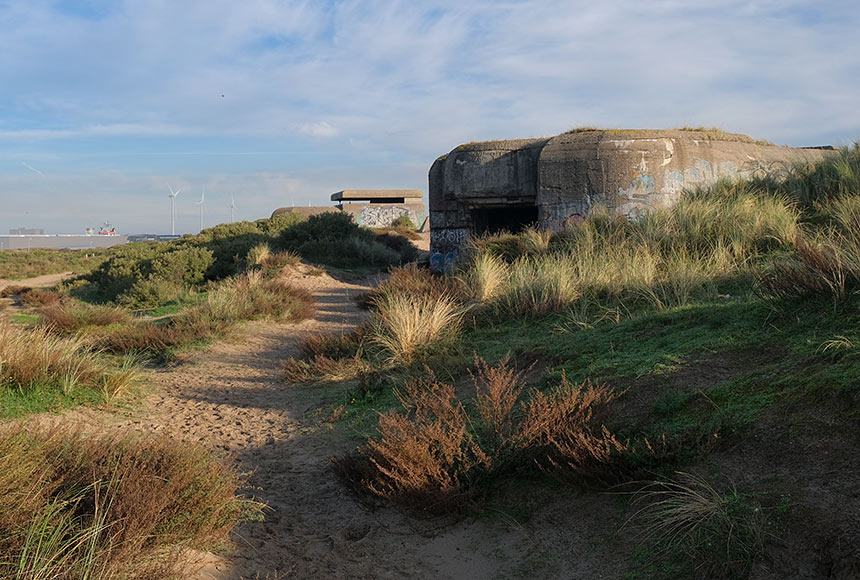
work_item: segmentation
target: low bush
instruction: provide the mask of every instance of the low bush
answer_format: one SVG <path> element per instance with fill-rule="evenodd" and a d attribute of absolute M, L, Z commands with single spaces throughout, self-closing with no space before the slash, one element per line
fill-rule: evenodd
<path fill-rule="evenodd" d="M 402 399 L 406 412 L 389 412 L 379 416 L 379 437 L 369 441 L 363 451 L 373 468 L 373 476 L 365 482 L 366 487 L 373 493 L 404 505 L 435 513 L 461 508 L 472 502 L 474 491 L 474 472 L 479 469 L 488 469 L 492 461 L 482 451 L 469 430 L 469 417 L 464 406 L 454 395 L 453 387 L 436 382 L 409 384 Z"/>
<path fill-rule="evenodd" d="M 30 288 L 24 286 L 11 284 L 6 286 L 0 290 L 0 298 L 5 298 L 21 294 L 22 292 L 31 290 Z"/>
<path fill-rule="evenodd" d="M 621 394 L 603 385 L 595 385 L 587 380 L 579 385 L 572 383 L 563 375 L 561 383 L 549 393 L 534 391 L 524 409 L 524 415 L 519 434 L 522 445 L 530 449 L 539 462 L 545 462 L 545 467 L 560 468 L 586 480 L 593 480 L 603 483 L 613 482 L 619 475 L 613 458 L 628 450 L 628 445 L 621 442 L 602 425 L 603 417 L 598 416 Z"/>
<path fill-rule="evenodd" d="M 394 251 L 398 256 L 398 263 L 408 262 L 412 262 L 418 259 L 419 255 L 419 250 L 410 241 L 412 238 L 403 235 L 398 232 L 393 233 L 388 233 L 380 234 L 375 237 L 375 242 L 380 244 Z"/>
<path fill-rule="evenodd" d="M 145 437 L 123 433 L 103 435 L 72 427 L 45 427 L 39 423 L 16 422 L 0 425 L 0 555 L 4 565 L 3 577 L 72 579 L 87 578 L 139 578 L 166 577 L 181 572 L 176 566 L 182 546 L 208 550 L 226 541 L 228 532 L 241 520 L 259 516 L 261 505 L 235 495 L 243 481 L 236 471 L 198 447 L 173 441 L 166 437 Z"/>
<path fill-rule="evenodd" d="M 475 504 L 485 483 L 501 476 L 514 465 L 521 469 L 536 465 L 575 476 L 581 482 L 609 483 L 623 472 L 621 457 L 630 450 L 627 444 L 620 442 L 599 422 L 607 416 L 608 406 L 619 396 L 606 386 L 596 386 L 587 381 L 578 386 L 563 378 L 560 385 L 546 393 L 534 389 L 526 393 L 522 373 L 514 370 L 507 357 L 492 367 L 479 359 L 473 376 L 476 392 L 473 404 L 465 405 L 455 394 L 453 386 L 431 379 L 409 382 L 398 395 L 403 411 L 388 411 L 380 416 L 377 435 L 357 451 L 359 455 L 336 461 L 339 471 L 351 484 L 404 506 L 430 512 L 458 510 Z"/>
<path fill-rule="evenodd" d="M 417 229 L 416 224 L 412 221 L 408 215 L 402 215 L 395 219 L 391 224 L 392 227 L 396 229 L 399 228 L 403 228 L 411 230 Z"/>
<path fill-rule="evenodd" d="M 52 274 L 57 274 L 72 271 L 79 273 L 85 273 L 100 265 L 114 250 L 114 248 L 78 250 L 54 249 L 34 249 L 27 250 L 5 250 L 0 253 L 0 279 L 23 279 Z"/>
<path fill-rule="evenodd" d="M 24 289 L 18 294 L 21 302 L 29 306 L 37 307 L 52 304 L 57 304 L 61 298 L 60 294 L 52 290 L 40 289 L 36 288 L 34 289 Z"/>

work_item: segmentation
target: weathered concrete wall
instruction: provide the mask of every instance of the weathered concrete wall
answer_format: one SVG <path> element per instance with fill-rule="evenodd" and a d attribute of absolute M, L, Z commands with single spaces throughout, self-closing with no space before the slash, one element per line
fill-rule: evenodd
<path fill-rule="evenodd" d="M 272 217 L 286 213 L 295 213 L 305 218 L 323 213 L 343 211 L 352 215 L 357 224 L 369 227 L 386 227 L 391 225 L 397 218 L 406 215 L 417 227 L 422 224 L 426 216 L 425 208 L 422 202 L 416 203 L 397 204 L 375 203 L 349 203 L 332 206 L 285 207 L 274 210 Z"/>
<path fill-rule="evenodd" d="M 635 218 L 650 210 L 670 206 L 678 200 L 683 191 L 710 184 L 721 178 L 751 177 L 755 175 L 782 176 L 794 163 L 821 160 L 828 151 L 782 147 L 755 141 L 745 136 L 705 131 L 617 131 L 592 131 L 564 134 L 551 139 L 540 155 L 538 203 L 541 225 L 556 229 L 569 216 L 575 213 L 583 215 L 594 205 L 604 205 L 619 215 Z"/>
<path fill-rule="evenodd" d="M 816 162 L 833 152 L 828 150 L 779 147 L 744 136 L 715 131 L 590 130 L 563 134 L 550 139 L 488 142 L 461 146 L 434 162 L 429 174 L 431 239 L 432 251 L 444 253 L 455 251 L 467 240 L 475 228 L 470 219 L 473 209 L 537 206 L 539 225 L 557 230 L 573 214 L 585 215 L 594 205 L 603 205 L 619 215 L 635 218 L 650 210 L 669 206 L 677 201 L 684 190 L 710 184 L 723 177 L 729 178 L 784 174 L 795 162 Z"/>

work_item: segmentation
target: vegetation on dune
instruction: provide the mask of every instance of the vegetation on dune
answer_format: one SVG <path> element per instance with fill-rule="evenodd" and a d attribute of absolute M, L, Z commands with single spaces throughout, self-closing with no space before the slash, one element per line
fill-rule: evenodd
<path fill-rule="evenodd" d="M 95 270 L 71 286 L 76 295 L 98 300 L 114 302 L 128 308 L 151 308 L 170 301 L 190 290 L 200 290 L 210 283 L 243 273 L 249 267 L 263 267 L 272 270 L 304 260 L 333 267 L 372 271 L 414 260 L 417 256 L 415 248 L 404 237 L 391 233 L 376 235 L 371 230 L 358 226 L 347 213 L 333 212 L 310 217 L 306 220 L 289 213 L 263 220 L 218 225 L 193 236 L 189 235 L 177 240 L 152 244 L 132 244 L 119 248 Z"/>
<path fill-rule="evenodd" d="M 22 329 L 4 322 L 0 326 L 0 416 L 14 416 L 47 407 L 64 406 L 82 401 L 109 401 L 126 393 L 135 381 L 136 373 L 133 359 L 115 362 L 88 348 L 80 337 L 58 337 L 40 328 Z"/>
<path fill-rule="evenodd" d="M 88 272 L 103 262 L 114 251 L 113 247 L 100 249 L 73 250 L 57 249 L 8 250 L 0 251 L 0 279 L 19 280 L 44 275 L 62 273 L 71 271 L 81 274 Z"/>
<path fill-rule="evenodd" d="M 0 558 L 0 578 L 34 579 L 125 578 L 177 577 L 182 570 L 175 569 L 183 546 L 207 550 L 227 542 L 227 534 L 239 521 L 259 517 L 262 505 L 236 495 L 243 481 L 236 471 L 193 444 L 177 445 L 172 439 L 124 434 L 103 435 L 68 427 L 46 427 L 33 422 L 0 423 Z"/>
<path fill-rule="evenodd" d="M 741 490 L 702 474 L 703 461 L 723 461 L 766 421 L 767 437 L 791 439 L 810 416 L 825 416 L 835 432 L 816 435 L 837 448 L 847 445 L 843 435 L 856 432 L 860 403 L 857 326 L 860 321 L 860 150 L 855 146 L 815 166 L 792 166 L 783 177 L 719 182 L 710 188 L 689 192 L 674 206 L 629 222 L 597 207 L 582 221 L 554 234 L 535 230 L 476 239 L 455 272 L 441 277 L 415 267 L 398 269 L 368 297 L 369 320 L 353 335 L 309 339 L 303 356 L 285 362 L 288 381 L 347 381 L 351 387 L 336 413 L 368 438 L 353 454 L 337 459 L 338 470 L 354 488 L 424 512 L 471 509 L 512 480 L 533 480 L 538 469 L 587 488 L 617 483 L 641 490 L 634 505 L 648 558 L 638 561 L 646 577 L 687 578 L 699 575 L 744 577 L 773 543 L 776 513 L 759 502 L 790 493 L 763 474 L 749 474 Z M 461 314 L 438 326 L 433 337 L 407 332 L 428 319 L 430 307 L 449 307 Z M 538 374 L 515 370 L 511 355 L 525 368 L 534 363 L 548 366 Z M 463 389 L 463 376 L 474 373 L 476 390 Z M 768 489 L 763 498 L 747 489 Z M 835 518 L 834 529 L 851 524 Z"/>

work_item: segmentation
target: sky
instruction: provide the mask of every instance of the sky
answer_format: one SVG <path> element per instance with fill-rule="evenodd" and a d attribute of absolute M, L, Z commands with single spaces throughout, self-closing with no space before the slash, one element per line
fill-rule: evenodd
<path fill-rule="evenodd" d="M 554 0 L 385 1 L 367 0 L 190 0 L 82 1 L 0 0 L 0 234 L 17 227 L 43 228 L 50 233 L 76 233 L 110 220 L 121 233 L 170 233 L 169 187 L 182 190 L 177 201 L 177 233 L 195 233 L 199 227 L 199 198 L 206 191 L 205 226 L 231 220 L 231 195 L 237 219 L 258 219 L 285 205 L 330 205 L 329 194 L 345 189 L 420 189 L 427 193 L 427 173 L 434 159 L 462 143 L 489 139 L 552 136 L 574 127 L 659 128 L 713 126 L 786 145 L 847 145 L 860 138 L 860 5 L 856 0 L 651 0 L 558 1 Z"/>

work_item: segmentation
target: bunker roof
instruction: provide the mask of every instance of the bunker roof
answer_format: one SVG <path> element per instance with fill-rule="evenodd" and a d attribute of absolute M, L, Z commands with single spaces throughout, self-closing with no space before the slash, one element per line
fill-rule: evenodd
<path fill-rule="evenodd" d="M 420 199 L 423 195 L 420 190 L 345 190 L 331 194 L 331 201 L 364 200 L 384 199 L 395 198 L 405 198 L 403 199 L 415 198 Z"/>

